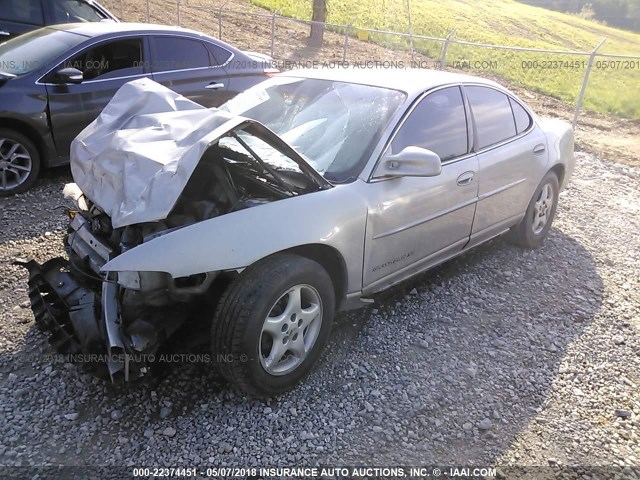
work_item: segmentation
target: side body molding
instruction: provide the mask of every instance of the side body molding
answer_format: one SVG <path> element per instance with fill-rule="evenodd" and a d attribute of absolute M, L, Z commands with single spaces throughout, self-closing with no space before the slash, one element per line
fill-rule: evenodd
<path fill-rule="evenodd" d="M 310 244 L 322 244 L 335 248 L 344 258 L 347 270 L 347 293 L 359 292 L 362 287 L 362 268 L 367 210 L 366 199 L 361 195 L 363 181 L 357 180 L 352 183 L 270 203 L 220 216 L 186 227 L 150 240 L 114 258 L 102 267 L 102 271 L 160 271 L 169 273 L 174 278 L 214 271 L 239 269 L 246 267 L 267 256 L 293 247 Z"/>

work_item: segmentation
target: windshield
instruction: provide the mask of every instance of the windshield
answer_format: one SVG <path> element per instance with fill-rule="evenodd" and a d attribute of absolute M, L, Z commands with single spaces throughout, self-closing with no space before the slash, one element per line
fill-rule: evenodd
<path fill-rule="evenodd" d="M 282 77 L 273 78 L 255 86 L 229 101 L 221 107 L 233 114 L 247 117 L 259 121 L 277 134 L 303 156 L 308 163 L 328 180 L 339 183 L 347 182 L 355 179 L 364 166 L 391 116 L 404 101 L 405 94 L 398 91 L 363 85 L 325 80 Z"/>
<path fill-rule="evenodd" d="M 53 0 L 51 3 L 52 14 L 55 23 L 91 22 L 97 22 L 106 19 L 106 16 L 89 4 L 82 0 Z"/>
<path fill-rule="evenodd" d="M 0 72 L 16 75 L 24 75 L 48 64 L 65 51 L 87 40 L 86 36 L 64 31 L 47 28 L 43 28 L 19 36 L 4 43 L 0 44 Z"/>

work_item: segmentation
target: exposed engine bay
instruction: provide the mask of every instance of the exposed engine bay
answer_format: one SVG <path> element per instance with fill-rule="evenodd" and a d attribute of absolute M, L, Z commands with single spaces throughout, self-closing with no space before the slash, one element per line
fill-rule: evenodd
<path fill-rule="evenodd" d="M 136 380 L 149 372 L 159 352 L 169 347 L 166 342 L 181 330 L 190 330 L 183 336 L 204 341 L 208 339 L 207 327 L 213 315 L 217 298 L 237 272 L 206 272 L 176 279 L 164 272 L 100 272 L 106 262 L 144 243 L 176 230 L 226 214 L 318 190 L 318 185 L 296 169 L 277 169 L 269 166 L 247 142 L 254 142 L 254 147 L 261 142 L 250 125 L 243 130 L 233 130 L 207 149 L 168 216 L 162 220 L 114 228 L 109 216 L 74 184 L 66 185 L 65 194 L 76 204 L 69 212 L 71 220 L 64 246 L 70 260 L 56 258 L 41 266 L 32 261 L 23 264 L 30 272 L 30 297 L 38 325 L 51 333 L 50 342 L 73 363 L 80 364 L 85 371 L 114 382 Z"/>

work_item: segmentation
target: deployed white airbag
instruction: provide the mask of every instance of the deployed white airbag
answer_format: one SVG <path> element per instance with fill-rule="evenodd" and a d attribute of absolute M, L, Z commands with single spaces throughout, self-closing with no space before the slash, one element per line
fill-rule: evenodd
<path fill-rule="evenodd" d="M 138 223 L 162 220 L 169 214 L 206 149 L 221 136 L 247 119 L 216 109 L 208 109 L 149 79 L 138 79 L 122 86 L 96 120 L 84 129 L 71 143 L 71 169 L 74 180 L 86 196 L 110 216 L 114 228 Z"/>

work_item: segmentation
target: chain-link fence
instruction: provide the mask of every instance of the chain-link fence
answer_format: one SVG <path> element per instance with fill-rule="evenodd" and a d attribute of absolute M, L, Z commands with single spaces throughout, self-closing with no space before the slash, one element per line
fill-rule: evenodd
<path fill-rule="evenodd" d="M 553 95 L 570 104 L 576 104 L 572 123 L 575 127 L 586 98 L 586 106 L 602 112 L 621 113 L 631 117 L 640 117 L 640 56 L 600 53 L 604 38 L 590 51 L 551 50 L 479 43 L 458 39 L 454 30 L 444 38 L 381 30 L 357 26 L 357 18 L 346 25 L 323 23 L 325 30 L 323 46 L 319 48 L 307 47 L 311 21 L 296 19 L 269 12 L 238 0 L 179 0 L 175 3 L 168 3 L 161 0 L 105 0 L 103 4 L 124 21 L 171 24 L 198 30 L 241 48 L 270 55 L 281 69 L 319 66 L 337 67 L 343 65 L 367 67 L 384 67 L 450 68 L 504 78 L 524 87 L 544 92 L 553 91 Z M 593 95 L 587 96 L 588 86 L 592 87 Z"/>

